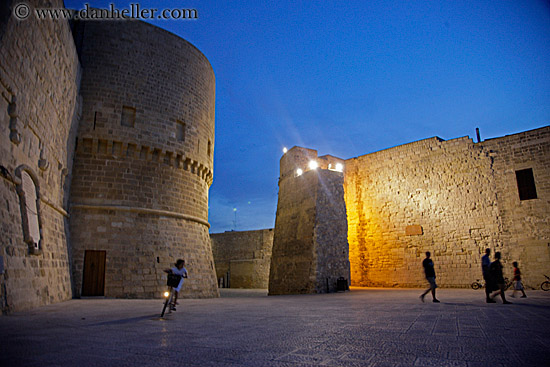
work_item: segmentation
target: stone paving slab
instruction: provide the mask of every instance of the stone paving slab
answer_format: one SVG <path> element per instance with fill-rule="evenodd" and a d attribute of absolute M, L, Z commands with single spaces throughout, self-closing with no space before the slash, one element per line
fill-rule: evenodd
<path fill-rule="evenodd" d="M 419 302 L 420 289 L 353 288 L 350 292 L 319 295 L 277 296 L 268 297 L 265 290 L 221 290 L 222 299 L 184 299 L 176 312 L 160 318 L 161 300 L 80 299 L 43 307 L 35 310 L 0 317 L 0 366 L 232 366 L 310 367 L 315 366 L 465 366 L 550 366 L 550 292 L 530 291 L 526 299 L 510 298 L 512 305 L 485 304 L 483 292 L 464 289 L 439 289 L 438 294 L 441 304 Z"/>

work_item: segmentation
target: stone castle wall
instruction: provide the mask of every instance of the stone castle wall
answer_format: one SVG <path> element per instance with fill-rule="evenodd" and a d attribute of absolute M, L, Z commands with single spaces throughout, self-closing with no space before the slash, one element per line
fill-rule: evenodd
<path fill-rule="evenodd" d="M 194 46 L 170 33 L 146 23 L 135 21 L 90 22 L 77 23 L 74 33 L 83 68 L 81 91 L 83 102 L 82 120 L 79 128 L 71 195 L 71 226 L 75 295 L 81 295 L 86 251 L 106 251 L 105 295 L 115 297 L 159 298 L 165 287 L 165 270 L 178 258 L 184 258 L 190 275 L 182 292 L 187 297 L 212 297 L 218 294 L 208 229 L 208 190 L 212 181 L 213 163 L 215 79 L 210 63 Z"/>
<path fill-rule="evenodd" d="M 425 251 L 430 251 L 435 264 L 438 282 L 441 286 L 464 286 L 479 278 L 480 258 L 486 247 L 495 248 L 499 243 L 502 227 L 498 214 L 498 207 L 491 159 L 485 151 L 466 137 L 447 141 L 436 138 L 431 138 L 363 156 L 346 161 L 345 186 L 349 234 L 351 270 L 353 284 L 365 286 L 424 286 L 425 280 L 421 264 Z"/>
<path fill-rule="evenodd" d="M 345 164 L 344 187 L 352 284 L 361 286 L 422 287 L 426 285 L 421 263 L 427 250 L 432 252 L 439 285 L 449 287 L 468 287 L 472 281 L 481 278 L 481 257 L 487 247 L 502 253 L 506 276 L 512 277 L 512 261 L 519 261 L 525 284 L 537 288 L 544 279 L 543 274 L 550 273 L 549 193 L 550 185 L 550 126 L 477 143 L 466 137 L 445 141 L 438 138 L 430 138 L 339 162 Z M 273 266 L 283 269 L 276 277 L 286 277 L 287 286 L 281 286 L 281 293 L 287 292 L 291 285 L 312 274 L 311 254 L 313 250 L 315 221 L 319 214 L 327 214 L 327 222 L 334 217 L 318 205 L 315 175 L 305 171 L 302 177 L 295 177 L 297 167 L 307 171 L 307 163 L 315 159 L 324 170 L 335 157 L 318 157 L 315 150 L 293 147 L 282 160 L 278 210 L 275 232 L 275 243 L 281 235 L 287 243 L 273 248 Z M 520 200 L 516 171 L 532 170 L 537 198 Z M 321 247 L 326 249 L 345 248 L 345 246 Z M 328 260 L 315 260 L 320 264 L 326 264 Z"/>
<path fill-rule="evenodd" d="M 316 220 L 314 236 L 316 247 L 315 259 L 317 264 L 316 273 L 316 282 L 317 286 L 316 293 L 332 292 L 336 291 L 338 278 L 344 278 L 348 283 L 350 278 L 349 247 L 347 237 L 348 228 L 347 223 L 343 184 L 344 178 L 342 173 L 319 169 L 317 173 L 319 177 L 319 183 L 316 206 Z"/>
<path fill-rule="evenodd" d="M 479 144 L 488 151 L 493 160 L 495 184 L 498 201 L 499 215 L 503 230 L 501 236 L 505 249 L 503 255 L 507 263 L 507 271 L 511 276 L 511 261 L 518 261 L 526 284 L 536 286 L 545 280 L 543 274 L 550 275 L 550 134 L 550 127 L 543 128 L 494 139 L 487 140 Z M 517 186 L 516 171 L 531 169 L 534 177 L 537 199 L 520 200 Z"/>
<path fill-rule="evenodd" d="M 505 265 L 505 274 L 511 277 L 511 261 L 519 261 L 524 270 L 526 283 L 535 286 L 543 280 L 542 274 L 549 271 L 548 197 L 549 173 L 549 127 L 474 144 L 469 138 L 462 138 L 446 141 L 436 138 L 428 139 L 359 157 L 346 161 L 345 184 L 352 276 L 353 284 L 373 286 L 421 286 L 425 284 L 421 264 L 425 251 L 432 251 L 439 285 L 453 287 L 466 287 L 474 280 L 480 278 L 480 259 L 486 247 L 502 252 Z M 515 171 L 532 167 L 539 199 L 523 201 L 519 200 Z"/>
<path fill-rule="evenodd" d="M 269 281 L 269 269 L 271 261 L 271 257 L 273 241 L 273 229 L 264 229 L 266 230 L 243 231 L 234 231 L 210 235 L 212 244 L 212 249 L 216 270 L 218 280 L 222 279 L 222 283 L 224 287 L 228 287 L 228 279 L 230 288 L 250 288 L 267 289 Z"/>
<path fill-rule="evenodd" d="M 68 252 L 68 196 L 76 130 L 79 116 L 78 89 L 81 72 L 69 25 L 66 21 L 37 20 L 34 16 L 20 22 L 12 16 L 11 11 L 14 1 L 1 1 L 0 13 L 0 164 L 4 170 L 0 176 L 0 216 L 1 220 L 0 259 L 4 272 L 0 276 L 1 313 L 24 310 L 72 298 L 70 275 L 70 256 Z M 27 1 L 30 5 L 41 6 L 45 2 L 37 1 Z M 51 1 L 51 6 L 62 7 L 63 1 Z M 27 229 L 37 224 L 37 235 Z M 31 181 L 26 181 L 27 186 L 23 188 L 22 181 L 30 177 Z M 32 198 L 34 190 L 36 199 Z"/>
<path fill-rule="evenodd" d="M 317 157 L 317 152 L 309 149 L 294 147 L 281 158 L 279 193 L 269 281 L 269 295 L 309 293 L 323 293 L 335 290 L 338 277 L 349 278 L 347 231 L 343 186 L 343 173 L 328 170 L 328 165 L 342 161 L 332 157 Z M 309 169 L 308 164 L 312 159 L 320 163 L 318 169 Z M 296 174 L 298 168 L 302 170 L 302 174 Z"/>

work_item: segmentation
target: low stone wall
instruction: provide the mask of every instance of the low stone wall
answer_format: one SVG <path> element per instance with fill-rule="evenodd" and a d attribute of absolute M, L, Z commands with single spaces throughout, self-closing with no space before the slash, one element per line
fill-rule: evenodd
<path fill-rule="evenodd" d="M 210 235 L 214 260 L 219 286 L 223 287 L 238 288 L 252 288 L 267 289 L 269 278 L 269 271 L 271 259 L 273 240 L 273 229 L 265 229 L 263 230 L 245 231 L 239 232 L 233 231 L 215 234 Z"/>

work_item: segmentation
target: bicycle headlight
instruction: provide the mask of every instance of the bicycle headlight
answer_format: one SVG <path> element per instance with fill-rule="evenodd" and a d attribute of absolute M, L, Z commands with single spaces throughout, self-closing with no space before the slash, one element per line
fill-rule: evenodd
<path fill-rule="evenodd" d="M 163 293 L 164 298 L 168 298 L 170 294 L 170 292 L 166 291 Z"/>

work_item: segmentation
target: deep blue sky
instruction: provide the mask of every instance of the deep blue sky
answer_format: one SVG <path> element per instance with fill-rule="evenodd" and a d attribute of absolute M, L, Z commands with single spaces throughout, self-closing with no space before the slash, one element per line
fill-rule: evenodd
<path fill-rule="evenodd" d="M 151 21 L 156 25 L 166 29 L 193 43 L 210 60 L 216 75 L 216 129 L 214 182 L 210 190 L 210 212 L 211 234 L 225 231 L 270 228 L 274 226 L 278 188 L 279 161 L 283 147 L 303 146 L 346 159 L 433 136 L 449 139 L 465 136 L 475 137 L 475 128 L 480 127 L 482 139 L 497 137 L 550 125 L 550 6 L 548 0 L 396 1 L 261 1 L 182 0 L 176 1 L 113 1 L 118 8 L 127 8 L 129 3 L 139 3 L 142 8 L 193 8 L 198 10 L 199 20 Z M 64 1 L 67 7 L 81 9 L 86 1 Z M 111 1 L 88 1 L 92 6 L 106 8 Z"/>

